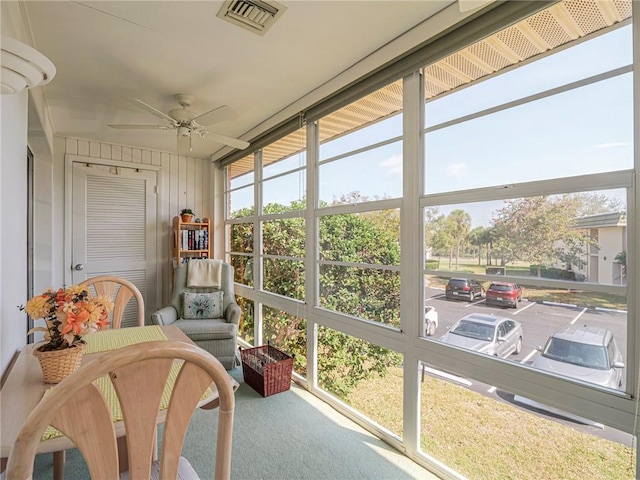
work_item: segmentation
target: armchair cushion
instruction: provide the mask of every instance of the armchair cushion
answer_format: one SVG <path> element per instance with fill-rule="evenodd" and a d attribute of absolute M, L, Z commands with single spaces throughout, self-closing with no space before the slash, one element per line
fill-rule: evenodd
<path fill-rule="evenodd" d="M 173 324 L 178 327 L 190 338 L 194 341 L 217 340 L 235 338 L 237 334 L 237 326 L 231 323 L 227 323 L 224 319 L 202 319 L 194 320 L 180 319 Z"/>
<path fill-rule="evenodd" d="M 217 319 L 224 316 L 223 303 L 223 291 L 218 291 L 210 293 L 197 293 L 183 292 L 183 310 L 182 319 Z"/>

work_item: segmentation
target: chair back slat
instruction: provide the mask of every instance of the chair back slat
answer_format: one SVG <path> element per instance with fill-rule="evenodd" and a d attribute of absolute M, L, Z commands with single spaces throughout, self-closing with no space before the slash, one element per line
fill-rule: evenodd
<path fill-rule="evenodd" d="M 162 461 L 160 470 L 161 480 L 176 478 L 176 472 L 177 465 L 173 458 L 180 455 L 182 450 L 185 436 L 191 417 L 196 406 L 206 389 L 211 383 L 206 373 L 192 364 L 186 364 L 181 370 L 176 380 L 167 414 L 166 426 L 164 433 L 162 451 Z"/>
<path fill-rule="evenodd" d="M 96 385 L 91 383 L 80 390 L 64 404 L 60 408 L 51 421 L 51 425 L 71 439 L 83 455 L 92 478 L 118 479 L 119 475 L 117 444 L 110 409 L 104 397 Z"/>
<path fill-rule="evenodd" d="M 133 480 L 150 478 L 150 467 L 155 449 L 156 424 L 157 412 L 161 406 L 163 393 L 174 360 L 161 358 L 143 361 L 127 365 L 110 373 L 110 377 L 119 400 L 127 432 L 129 478 Z M 144 404 L 146 408 L 139 408 Z"/>
<path fill-rule="evenodd" d="M 180 370 L 177 375 L 166 414 L 162 455 L 160 459 L 161 479 L 176 478 L 184 438 L 193 412 L 208 386 L 218 393 L 220 407 L 216 453 L 215 479 L 230 479 L 231 445 L 235 399 L 230 378 L 221 363 L 206 351 L 192 344 L 170 340 L 145 342 L 104 353 L 98 361 L 89 361 L 50 391 L 34 409 L 23 426 L 10 452 L 7 467 L 7 480 L 26 480 L 32 478 L 34 458 L 38 444 L 47 425 L 55 425 L 77 444 L 89 467 L 92 478 L 115 480 L 119 471 L 116 434 L 109 409 L 110 402 L 95 385 L 96 380 L 108 374 L 122 410 L 129 454 L 130 479 L 148 479 L 153 452 L 160 400 L 168 380 L 172 375 L 172 364 L 178 359 Z"/>
<path fill-rule="evenodd" d="M 111 328 L 120 328 L 122 321 L 125 309 L 131 298 L 135 298 L 137 303 L 138 321 L 138 326 L 144 326 L 145 322 L 144 301 L 141 292 L 133 283 L 126 279 L 113 276 L 97 276 L 84 281 L 80 284 L 94 289 L 96 295 L 104 295 L 112 299 L 114 303 L 114 307 L 111 315 L 112 319 Z"/>

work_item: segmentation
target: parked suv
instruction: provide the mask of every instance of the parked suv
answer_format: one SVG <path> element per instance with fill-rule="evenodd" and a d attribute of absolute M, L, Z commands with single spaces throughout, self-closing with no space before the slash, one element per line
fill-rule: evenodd
<path fill-rule="evenodd" d="M 521 300 L 523 291 L 521 286 L 516 283 L 500 282 L 492 282 L 486 292 L 486 305 L 490 305 L 509 306 L 513 308 L 517 308 L 518 304 Z"/>
<path fill-rule="evenodd" d="M 612 332 L 604 328 L 588 326 L 570 325 L 560 329 L 549 338 L 543 348 L 536 347 L 541 353 L 532 363 L 533 367 L 550 372 L 612 388 L 621 388 L 624 376 L 623 371 L 625 367 L 622 354 L 618 348 Z"/>
<path fill-rule="evenodd" d="M 446 285 L 445 294 L 447 299 L 465 299 L 469 301 L 473 301 L 477 298 L 484 298 L 484 290 L 481 284 L 475 280 L 464 278 L 451 278 Z"/>

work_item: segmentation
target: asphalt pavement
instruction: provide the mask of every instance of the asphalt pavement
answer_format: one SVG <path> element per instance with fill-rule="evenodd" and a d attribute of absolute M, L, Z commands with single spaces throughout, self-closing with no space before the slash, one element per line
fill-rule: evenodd
<path fill-rule="evenodd" d="M 623 311 L 582 307 L 578 305 L 570 305 L 547 302 L 529 302 L 526 298 L 526 292 L 517 309 L 485 305 L 484 299 L 471 302 L 460 300 L 446 300 L 443 289 L 425 288 L 426 304 L 435 307 L 438 313 L 439 324 L 433 339 L 439 339 L 459 319 L 470 313 L 483 313 L 515 319 L 523 325 L 523 348 L 519 354 L 509 356 L 507 360 L 529 365 L 539 353 L 534 347 L 544 345 L 549 336 L 561 327 L 571 324 L 594 326 L 609 328 L 613 333 L 626 364 L 627 313 Z M 597 436 L 625 444 L 630 445 L 632 436 L 623 432 L 606 427 L 584 424 L 515 402 L 513 394 L 496 389 L 496 387 L 468 379 L 464 379 L 446 374 L 445 378 L 481 394 L 494 397 L 498 401 L 507 402 L 534 413 L 552 419 Z M 425 373 L 442 377 L 442 372 L 429 369 Z"/>

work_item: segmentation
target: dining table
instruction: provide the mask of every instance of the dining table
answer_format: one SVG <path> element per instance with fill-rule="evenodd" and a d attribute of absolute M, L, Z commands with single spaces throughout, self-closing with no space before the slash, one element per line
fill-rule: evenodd
<path fill-rule="evenodd" d="M 6 376 L 0 392 L 0 471 L 4 470 L 11 448 L 29 414 L 48 391 L 56 386 L 44 382 L 39 362 L 32 352 L 39 344 L 28 344 L 21 350 Z M 172 340 L 194 344 L 181 330 L 174 326 L 143 326 L 99 331 L 83 337 L 87 343 L 82 363 L 98 359 L 110 351 L 130 345 L 149 341 Z M 64 451 L 76 447 L 67 437 L 49 427 L 44 433 L 37 450 L 37 454 L 54 453 L 54 480 L 64 479 Z M 220 406 L 217 390 L 213 382 L 197 406 L 203 409 L 212 409 Z M 121 467 L 126 467 L 126 437 L 122 420 L 114 418 L 114 428 L 119 439 Z M 157 423 L 162 424 L 166 417 L 166 407 L 159 409 Z M 230 374 L 228 380 L 234 392 L 240 385 Z"/>

